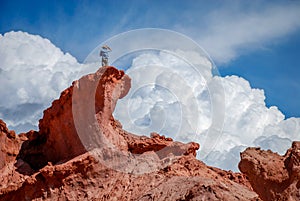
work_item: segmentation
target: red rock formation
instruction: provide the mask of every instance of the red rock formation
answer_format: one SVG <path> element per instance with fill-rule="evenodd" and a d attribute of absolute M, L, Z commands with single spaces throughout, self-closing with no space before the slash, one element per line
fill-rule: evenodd
<path fill-rule="evenodd" d="M 106 67 L 98 70 L 95 74 L 91 74 L 83 77 L 79 80 L 74 82 L 72 86 L 62 92 L 59 100 L 55 100 L 50 108 L 44 111 L 44 115 L 39 124 L 40 131 L 34 134 L 29 141 L 24 143 L 19 157 L 28 162 L 33 168 L 38 169 L 44 166 L 49 162 L 57 163 L 62 160 L 70 159 L 78 155 L 85 153 L 87 147 L 82 144 L 82 140 L 86 142 L 90 139 L 82 139 L 85 135 L 91 139 L 97 137 L 98 133 L 90 133 L 89 126 L 93 124 L 95 114 L 98 114 L 100 125 L 104 128 L 110 125 L 108 122 L 112 116 L 113 108 L 109 108 L 115 105 L 116 99 L 123 96 L 130 87 L 130 80 L 123 72 L 111 67 Z M 75 121 L 79 121 L 83 123 L 84 135 L 80 136 L 78 132 L 81 128 L 76 128 Z M 112 94 L 117 92 L 121 94 Z M 110 135 L 113 136 L 120 136 L 118 135 Z M 74 115 L 76 119 L 74 121 Z"/>
<path fill-rule="evenodd" d="M 102 67 L 95 74 L 91 74 L 83 77 L 79 80 L 74 82 L 71 87 L 63 91 L 59 99 L 54 101 L 51 107 L 44 111 L 44 117 L 40 120 L 39 125 L 40 131 L 32 134 L 29 140 L 23 144 L 18 158 L 28 162 L 32 168 L 38 169 L 44 166 L 49 162 L 55 163 L 70 159 L 87 151 L 96 148 L 101 148 L 101 152 L 99 156 L 102 159 L 107 157 L 102 155 L 103 152 L 109 152 L 109 155 L 120 155 L 117 160 L 132 160 L 136 156 L 128 155 L 128 152 L 138 155 L 151 151 L 157 152 L 158 156 L 162 159 L 171 153 L 177 156 L 191 153 L 195 155 L 199 145 L 195 143 L 185 144 L 178 142 L 174 142 L 158 135 L 151 138 L 138 136 L 128 133 L 122 129 L 120 123 L 114 120 L 112 115 L 118 98 L 125 96 L 130 88 L 130 78 L 122 72 L 112 67 Z M 113 146 L 114 150 L 110 150 L 111 146 Z M 111 159 L 116 161 L 116 158 Z"/>
<path fill-rule="evenodd" d="M 0 168 L 2 168 L 4 167 L 6 163 L 10 163 L 10 162 L 15 160 L 15 158 L 19 152 L 20 147 L 20 142 L 18 137 L 15 133 L 14 131 L 9 131 L 7 127 L 6 126 L 5 122 L 3 122 L 0 118 L 0 146 L 1 150 L 0 155 Z"/>
<path fill-rule="evenodd" d="M 22 142 L 27 139 L 23 134 L 17 135 L 16 135 L 14 131 L 9 131 L 4 122 L 0 119 L 0 195 L 5 193 L 10 192 L 18 188 L 19 185 L 24 177 L 23 175 L 15 171 L 15 169 L 16 169 L 14 165 L 16 161 L 16 158 L 19 152 L 20 147 Z"/>
<path fill-rule="evenodd" d="M 245 174 L 239 173 L 235 173 L 229 170 L 230 171 L 226 171 L 215 167 L 208 167 L 212 170 L 218 174 L 223 178 L 226 178 L 230 180 L 243 185 L 249 187 L 247 188 L 252 189 L 252 187 L 248 179 Z"/>
<path fill-rule="evenodd" d="M 0 187 L 0 200 L 94 200 L 257 200 L 257 195 L 247 185 L 247 180 L 241 175 L 209 167 L 195 158 L 199 144 L 193 142 L 186 144 L 178 142 L 155 133 L 151 134 L 151 137 L 139 136 L 126 132 L 118 121 L 113 118 L 112 114 L 117 100 L 126 95 L 130 87 L 130 78 L 122 72 L 112 67 L 102 67 L 95 73 L 83 77 L 62 93 L 59 99 L 54 101 L 51 107 L 44 112 L 44 116 L 39 123 L 39 132 L 33 131 L 28 132 L 24 138 L 25 142 L 18 141 L 15 146 L 22 146 L 18 154 L 18 148 L 14 148 L 13 156 L 9 158 L 7 153 L 12 153 L 1 149 L 0 156 L 6 159 L 0 172 L 1 177 L 6 183 Z M 6 128 L 1 126 L 1 137 L 5 132 L 5 140 L 1 141 L 6 147 L 9 142 L 6 140 L 11 133 Z"/>
<path fill-rule="evenodd" d="M 251 184 L 253 188 L 259 195 L 262 199 L 267 201 L 272 200 L 276 200 L 280 201 L 287 200 L 300 200 L 300 142 L 293 142 L 292 147 L 288 150 L 284 156 L 279 155 L 270 151 L 271 150 L 265 151 L 261 150 L 258 148 L 247 148 L 241 155 L 241 160 L 239 164 L 239 168 L 243 173 L 247 175 Z"/>
<path fill-rule="evenodd" d="M 221 176 L 190 155 L 184 156 L 170 166 L 155 172 L 144 174 L 128 174 L 116 171 L 97 162 L 94 157 L 86 153 L 62 164 L 54 165 L 50 164 L 41 169 L 36 173 L 27 178 L 16 191 L 12 191 L 0 196 L 0 200 L 22 200 L 25 198 L 29 199 L 58 200 L 135 200 L 234 200 L 258 200 L 256 194 L 246 187 Z"/>

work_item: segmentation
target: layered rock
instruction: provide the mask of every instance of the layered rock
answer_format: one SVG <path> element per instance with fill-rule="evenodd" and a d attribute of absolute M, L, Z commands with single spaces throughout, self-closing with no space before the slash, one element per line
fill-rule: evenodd
<path fill-rule="evenodd" d="M 261 150 L 258 148 L 247 148 L 241 155 L 241 160 L 239 164 L 239 168 L 241 172 L 247 175 L 251 184 L 253 188 L 259 195 L 263 200 L 276 200 L 280 201 L 291 200 L 300 200 L 300 142 L 293 142 L 292 147 L 288 150 L 284 156 L 281 156 L 268 150 L 268 151 Z"/>
<path fill-rule="evenodd" d="M 130 87 L 130 78 L 122 72 L 112 67 L 103 67 L 93 74 L 88 75 L 73 83 L 71 87 L 63 91 L 59 99 L 54 101 L 51 107 L 45 110 L 43 118 L 39 123 L 39 131 L 30 131 L 24 135 L 24 142 L 18 141 L 15 146 L 22 146 L 18 154 L 18 147 L 14 147 L 13 157 L 7 157 L 9 151 L 1 151 L 0 157 L 5 158 L 4 167 L 0 170 L 1 178 L 7 181 L 10 175 L 15 176 L 10 184 L 1 186 L 0 191 L 0 200 L 96 200 L 247 200 L 258 200 L 257 195 L 249 186 L 246 178 L 242 175 L 209 167 L 195 158 L 199 144 L 193 142 L 186 144 L 167 138 L 156 133 L 152 133 L 150 137 L 134 135 L 123 130 L 121 124 L 113 118 L 112 113 L 118 99 L 126 95 Z M 5 128 L 1 127 L 6 137 L 13 134 Z M 10 164 L 9 175 L 5 167 Z M 4 140 L 4 146 L 11 142 Z"/>

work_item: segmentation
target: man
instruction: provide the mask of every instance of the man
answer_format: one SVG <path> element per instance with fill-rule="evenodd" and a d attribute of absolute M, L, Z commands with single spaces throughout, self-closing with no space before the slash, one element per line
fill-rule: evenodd
<path fill-rule="evenodd" d="M 102 46 L 102 48 L 100 52 L 100 57 L 102 57 L 102 66 L 108 66 L 108 56 L 109 58 L 108 52 L 112 51 L 111 48 L 106 45 Z"/>

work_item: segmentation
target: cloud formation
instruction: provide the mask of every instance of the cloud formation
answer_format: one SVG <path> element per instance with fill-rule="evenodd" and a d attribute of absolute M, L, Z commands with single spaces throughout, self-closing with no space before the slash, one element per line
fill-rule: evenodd
<path fill-rule="evenodd" d="M 252 88 L 249 82 L 243 78 L 236 76 L 228 76 L 224 77 L 214 76 L 210 73 L 202 77 L 194 73 L 189 66 L 177 57 L 161 52 L 159 54 L 147 53 L 142 54 L 133 59 L 132 65 L 126 73 L 133 79 L 132 90 L 127 97 L 119 101 L 115 113 L 115 117 L 121 121 L 125 129 L 134 133 L 147 134 L 154 131 L 184 142 L 195 141 L 200 143 L 201 147 L 197 157 L 203 160 L 210 165 L 237 171 L 237 165 L 239 161 L 239 152 L 250 146 L 259 146 L 264 149 L 270 149 L 283 155 L 293 140 L 300 140 L 299 132 L 300 130 L 300 118 L 292 118 L 286 119 L 276 106 L 266 107 L 264 90 Z M 208 131 L 212 124 L 212 111 L 219 109 L 213 108 L 211 95 L 222 96 L 219 86 L 223 86 L 225 97 L 225 108 L 224 125 L 219 137 L 216 133 L 212 144 L 207 144 Z M 199 60 L 205 60 L 205 58 L 198 57 Z M 217 112 L 216 115 L 222 115 Z M 206 69 L 210 69 L 209 65 Z"/>
<path fill-rule="evenodd" d="M 17 132 L 26 131 L 30 129 L 36 129 L 37 123 L 42 116 L 42 112 L 45 108 L 49 107 L 52 101 L 59 96 L 60 92 L 70 85 L 72 81 L 78 77 L 81 71 L 87 67 L 78 63 L 76 59 L 68 53 L 64 54 L 61 50 L 53 45 L 50 41 L 39 36 L 21 32 L 10 32 L 0 36 L 0 89 L 1 93 L 0 106 L 0 117 L 6 121 L 11 129 L 15 129 Z"/>

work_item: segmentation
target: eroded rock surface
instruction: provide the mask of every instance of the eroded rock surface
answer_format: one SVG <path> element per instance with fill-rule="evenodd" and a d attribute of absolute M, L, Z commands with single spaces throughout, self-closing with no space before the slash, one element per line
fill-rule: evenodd
<path fill-rule="evenodd" d="M 248 176 L 250 182 L 253 188 L 259 195 L 262 199 L 267 201 L 270 200 L 294 201 L 300 200 L 300 142 L 293 142 L 292 147 L 288 150 L 284 156 L 281 156 L 268 150 L 268 151 L 261 150 L 258 148 L 247 148 L 241 155 L 241 160 L 239 164 L 239 168 L 241 172 Z"/>
<path fill-rule="evenodd" d="M 3 122 L 0 118 L 0 197 L 2 196 L 1 195 L 14 190 L 18 188 L 26 176 L 17 172 L 16 171 L 15 162 L 16 164 L 16 158 L 19 152 L 21 145 L 23 141 L 27 140 L 26 136 L 24 134 L 16 135 L 14 131 L 10 131 L 6 126 L 5 122 Z M 23 168 L 27 165 L 22 164 Z M 19 163 L 19 164 L 23 161 L 20 161 Z"/>
<path fill-rule="evenodd" d="M 19 152 L 20 146 L 20 140 L 18 136 L 16 135 L 14 131 L 9 131 L 5 123 L 0 118 L 0 149 L 1 147 L 0 154 L 0 168 L 3 168 L 5 165 L 6 164 L 11 162 L 15 160 L 15 158 Z"/>

